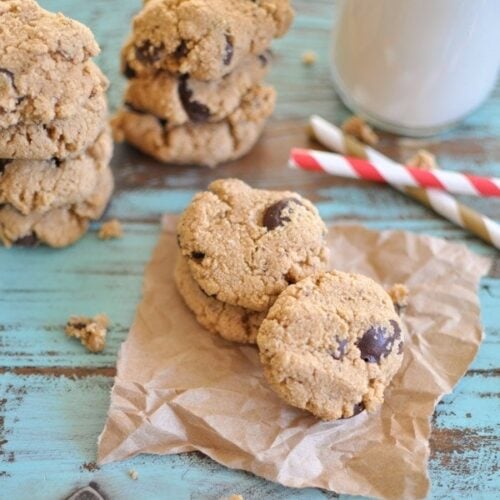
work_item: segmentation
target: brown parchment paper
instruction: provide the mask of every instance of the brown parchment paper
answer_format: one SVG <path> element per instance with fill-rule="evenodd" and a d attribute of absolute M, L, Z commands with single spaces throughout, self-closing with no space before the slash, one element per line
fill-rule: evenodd
<path fill-rule="evenodd" d="M 361 272 L 388 286 L 396 282 L 407 284 L 412 295 L 403 319 L 410 335 L 406 340 L 403 366 L 386 393 L 386 401 L 379 413 L 371 415 L 364 413 L 343 422 L 323 422 L 280 401 L 268 387 L 261 371 L 256 348 L 232 344 L 208 333 L 199 326 L 178 295 L 173 280 L 173 271 L 176 254 L 175 217 L 165 215 L 162 235 L 145 273 L 144 294 L 129 334 L 120 351 L 108 418 L 99 440 L 98 457 L 100 463 L 122 460 L 140 453 L 169 454 L 198 450 L 229 467 L 246 470 L 290 487 L 318 487 L 342 493 L 387 498 L 424 498 L 430 489 L 427 468 L 429 453 L 430 418 L 439 399 L 450 391 L 467 369 L 476 354 L 482 338 L 477 290 L 480 277 L 488 271 L 489 261 L 472 253 L 462 246 L 434 238 L 396 231 L 374 232 L 359 226 L 335 226 L 328 231 L 333 266 L 340 270 Z"/>

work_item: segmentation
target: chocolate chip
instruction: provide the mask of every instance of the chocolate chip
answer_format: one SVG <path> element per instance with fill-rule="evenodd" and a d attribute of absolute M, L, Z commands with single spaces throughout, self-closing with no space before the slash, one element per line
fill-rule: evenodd
<path fill-rule="evenodd" d="M 0 175 L 5 171 L 5 167 L 13 160 L 0 159 Z"/>
<path fill-rule="evenodd" d="M 395 340 L 399 340 L 401 337 L 401 329 L 397 321 L 393 320 L 390 320 L 390 323 L 393 329 L 393 339 Z"/>
<path fill-rule="evenodd" d="M 78 489 L 72 492 L 65 500 L 106 500 L 108 497 L 99 487 L 96 482 L 90 482 L 89 485 Z"/>
<path fill-rule="evenodd" d="M 360 340 L 358 340 L 356 344 L 360 351 L 363 360 L 368 363 L 378 363 L 382 357 L 386 356 L 390 353 L 393 343 L 393 337 L 388 335 L 387 329 L 381 326 L 376 326 L 368 329 Z"/>
<path fill-rule="evenodd" d="M 162 43 L 158 46 L 153 45 L 148 39 L 143 44 L 135 48 L 136 58 L 141 62 L 147 64 L 152 64 L 160 60 L 163 54 L 164 48 L 164 44 Z"/>
<path fill-rule="evenodd" d="M 64 161 L 58 158 L 54 157 L 51 160 L 54 164 L 56 168 L 60 167 L 63 162 Z"/>
<path fill-rule="evenodd" d="M 348 340 L 344 339 L 340 339 L 336 337 L 337 344 L 338 344 L 337 348 L 335 352 L 331 354 L 332 357 L 337 360 L 342 360 L 345 356 L 348 344 Z"/>
<path fill-rule="evenodd" d="M 287 208 L 293 203 L 300 205 L 303 203 L 294 198 L 288 198 L 279 201 L 268 207 L 264 213 L 263 220 L 263 225 L 269 230 L 273 230 L 281 226 L 286 222 L 290 222 L 290 218 L 287 216 L 282 216 L 282 212 Z"/>
<path fill-rule="evenodd" d="M 365 410 L 365 406 L 363 402 L 362 402 L 355 404 L 353 408 L 353 415 L 351 416 L 355 416 L 359 414 Z"/>
<path fill-rule="evenodd" d="M 128 64 L 127 62 L 123 70 L 123 75 L 128 79 L 132 79 L 136 77 L 137 75 L 136 71 Z"/>
<path fill-rule="evenodd" d="M 11 82 L 11 84 L 15 91 L 18 92 L 15 82 L 14 75 L 14 73 L 9 70 L 4 68 L 0 68 L 0 72 L 1 74 L 5 74 L 9 79 Z"/>
<path fill-rule="evenodd" d="M 191 121 L 196 122 L 205 122 L 210 116 L 210 109 L 205 105 L 192 99 L 193 92 L 188 86 L 188 81 L 189 75 L 184 75 L 180 77 L 178 88 L 179 96 L 183 106 Z"/>
<path fill-rule="evenodd" d="M 189 52 L 186 41 L 182 40 L 175 50 L 174 54 L 173 54 L 176 59 L 180 59 L 186 56 Z"/>
<path fill-rule="evenodd" d="M 32 233 L 28 235 L 21 238 L 20 238 L 14 242 L 14 245 L 22 247 L 34 247 L 38 246 L 40 242 L 37 237 L 34 233 Z"/>
<path fill-rule="evenodd" d="M 226 42 L 224 54 L 223 63 L 228 66 L 231 62 L 234 54 L 234 45 L 232 39 L 229 35 L 226 34 L 225 37 Z"/>
<path fill-rule="evenodd" d="M 124 106 L 130 111 L 138 114 L 145 115 L 146 113 L 146 112 L 138 108 L 133 104 L 130 102 L 128 101 L 124 103 Z"/>
<path fill-rule="evenodd" d="M 202 252 L 193 251 L 191 254 L 191 258 L 192 258 L 195 260 L 200 261 L 204 259 L 205 258 L 205 254 Z"/>
<path fill-rule="evenodd" d="M 347 417 L 342 417 L 341 420 L 353 418 L 355 416 L 361 413 L 365 410 L 365 406 L 363 402 L 362 402 L 355 404 L 353 407 L 353 413 L 351 416 Z"/>

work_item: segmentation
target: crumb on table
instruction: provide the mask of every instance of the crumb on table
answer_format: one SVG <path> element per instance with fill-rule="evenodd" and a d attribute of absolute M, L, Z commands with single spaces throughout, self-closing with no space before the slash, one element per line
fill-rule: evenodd
<path fill-rule="evenodd" d="M 361 118 L 357 116 L 353 116 L 348 119 L 342 124 L 342 128 L 343 132 L 349 135 L 353 136 L 361 141 L 366 144 L 373 146 L 379 142 L 379 138 L 372 128 Z"/>
<path fill-rule="evenodd" d="M 105 222 L 101 225 L 98 236 L 101 240 L 105 240 L 117 238 L 121 238 L 123 235 L 123 228 L 121 223 L 116 219 L 112 219 Z"/>
<path fill-rule="evenodd" d="M 309 66 L 315 64 L 317 60 L 317 53 L 311 50 L 309 50 L 302 53 L 302 63 L 305 65 Z"/>
<path fill-rule="evenodd" d="M 388 295 L 389 294 L 398 312 L 400 311 L 408 305 L 409 294 L 409 290 L 406 285 L 397 283 L 392 286 L 388 291 Z"/>
<path fill-rule="evenodd" d="M 130 469 L 128 472 L 129 477 L 133 480 L 137 480 L 139 476 L 136 470 L 134 469 Z"/>
<path fill-rule="evenodd" d="M 99 314 L 92 318 L 81 316 L 72 316 L 68 321 L 65 328 L 65 331 L 68 336 L 77 338 L 89 351 L 96 353 L 102 351 L 105 346 L 106 337 L 109 320 L 105 314 Z"/>
<path fill-rule="evenodd" d="M 410 166 L 426 170 L 430 170 L 438 168 L 438 166 L 435 155 L 424 149 L 421 149 L 411 158 L 405 163 Z"/>
<path fill-rule="evenodd" d="M 244 497 L 242 495 L 238 494 L 234 494 L 230 496 L 229 500 L 244 500 Z"/>

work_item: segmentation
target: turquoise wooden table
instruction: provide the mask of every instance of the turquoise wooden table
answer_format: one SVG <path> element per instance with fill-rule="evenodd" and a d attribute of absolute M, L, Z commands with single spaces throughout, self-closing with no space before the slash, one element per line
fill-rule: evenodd
<path fill-rule="evenodd" d="M 486 337 L 476 361 L 453 393 L 442 400 L 434 414 L 430 468 L 433 498 L 500 498 L 499 447 L 499 422 L 500 260 L 497 252 L 389 188 L 287 170 L 286 161 L 289 148 L 308 144 L 304 126 L 308 115 L 315 112 L 339 124 L 348 114 L 337 98 L 330 83 L 328 64 L 329 31 L 333 14 L 333 0 L 295 0 L 298 16 L 289 37 L 275 44 L 276 62 L 270 79 L 279 91 L 279 106 L 260 143 L 249 157 L 216 170 L 162 166 L 123 145 L 117 148 L 113 164 L 118 186 L 109 214 L 124 222 L 126 237 L 103 244 L 92 231 L 79 244 L 65 250 L 35 249 L 0 249 L 0 499 L 58 499 L 93 480 L 113 499 L 217 499 L 238 492 L 248 499 L 315 499 L 336 497 L 323 491 L 286 489 L 243 472 L 227 470 L 199 453 L 165 457 L 145 456 L 99 468 L 95 463 L 97 438 L 105 421 L 118 347 L 125 338 L 140 296 L 143 270 L 159 234 L 159 215 L 166 211 L 181 212 L 195 192 L 217 177 L 237 176 L 256 186 L 295 189 L 314 200 L 326 220 L 357 221 L 375 229 L 396 228 L 434 235 L 465 243 L 474 251 L 494 257 L 495 265 L 481 284 L 480 297 Z M 443 167 L 500 175 L 500 88 L 489 101 L 455 130 L 427 141 L 403 140 L 384 134 L 381 148 L 392 157 L 405 158 L 422 146 L 434 151 Z M 42 5 L 81 20 L 93 29 L 103 49 L 98 61 L 111 80 L 110 102 L 113 110 L 118 106 L 125 81 L 119 76 L 118 52 L 129 29 L 132 14 L 139 9 L 141 0 L 41 0 Z M 64 336 L 63 328 L 70 314 L 94 314 L 105 311 L 114 322 L 105 351 L 98 355 L 89 354 L 79 343 Z M 472 200 L 474 207 L 494 218 L 500 219 L 500 201 Z M 301 53 L 308 48 L 320 55 L 317 64 L 307 68 L 301 64 Z M 140 476 L 136 482 L 129 478 L 128 470 L 134 468 Z"/>

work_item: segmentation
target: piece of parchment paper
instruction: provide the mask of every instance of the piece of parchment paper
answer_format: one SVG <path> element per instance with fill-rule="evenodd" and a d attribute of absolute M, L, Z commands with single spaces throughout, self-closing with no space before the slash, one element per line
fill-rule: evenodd
<path fill-rule="evenodd" d="M 225 466 L 245 470 L 290 487 L 319 487 L 339 493 L 387 498 L 424 498 L 430 489 L 427 468 L 429 453 L 430 419 L 437 403 L 443 395 L 450 392 L 475 357 L 482 338 L 477 290 L 480 278 L 489 268 L 489 260 L 471 253 L 466 247 L 434 238 L 396 231 L 374 232 L 360 226 L 335 226 L 330 229 L 328 239 L 331 250 L 331 266 L 341 270 L 364 273 L 387 286 L 397 282 L 406 284 L 410 290 L 410 301 L 403 317 L 410 336 L 406 339 L 403 366 L 386 392 L 386 402 L 378 413 L 370 415 L 365 412 L 349 420 L 338 422 L 323 422 L 282 402 L 268 387 L 259 364 L 257 348 L 228 343 L 200 327 L 177 293 L 173 279 L 176 254 L 175 216 L 165 216 L 162 235 L 145 273 L 144 294 L 129 334 L 120 351 L 108 418 L 99 440 L 98 459 L 101 464 L 128 458 L 140 453 L 171 454 L 199 450 Z"/>

